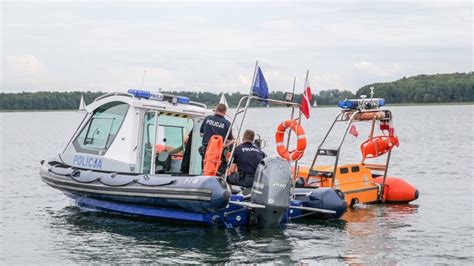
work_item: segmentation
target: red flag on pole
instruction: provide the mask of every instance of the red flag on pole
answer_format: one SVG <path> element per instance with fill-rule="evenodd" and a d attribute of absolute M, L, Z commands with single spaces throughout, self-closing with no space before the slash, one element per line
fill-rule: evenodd
<path fill-rule="evenodd" d="M 356 137 L 358 137 L 359 134 L 354 124 L 350 127 L 349 133 L 352 135 Z"/>
<path fill-rule="evenodd" d="M 301 99 L 301 111 L 307 119 L 310 117 L 311 102 L 312 98 L 311 90 L 308 78 L 309 72 L 308 70 L 307 72 L 304 89 L 303 96 Z"/>

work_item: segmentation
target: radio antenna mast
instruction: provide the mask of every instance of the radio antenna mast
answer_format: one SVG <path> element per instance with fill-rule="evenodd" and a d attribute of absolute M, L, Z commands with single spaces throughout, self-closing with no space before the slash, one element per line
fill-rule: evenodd
<path fill-rule="evenodd" d="M 142 80 L 142 81 L 140 89 L 143 89 L 144 81 L 145 79 L 146 69 L 144 69 Z"/>

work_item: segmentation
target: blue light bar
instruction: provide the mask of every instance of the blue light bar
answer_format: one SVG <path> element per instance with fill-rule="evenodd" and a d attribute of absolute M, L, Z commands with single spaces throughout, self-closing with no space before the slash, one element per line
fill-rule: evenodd
<path fill-rule="evenodd" d="M 130 94 L 137 98 L 152 99 L 161 101 L 165 100 L 175 105 L 176 104 L 178 103 L 183 104 L 188 104 L 190 103 L 190 99 L 188 97 L 171 95 L 165 95 L 161 93 L 154 93 L 149 91 L 133 89 L 129 89 L 128 92 Z"/>
<path fill-rule="evenodd" d="M 153 93 L 149 91 L 140 90 L 134 89 L 129 89 L 127 92 L 135 97 L 140 98 L 150 99 L 163 100 L 164 98 L 162 94 L 160 93 Z"/>
<path fill-rule="evenodd" d="M 141 98 L 146 98 L 146 99 L 150 98 L 151 94 L 149 91 L 138 90 L 134 89 L 130 89 L 127 91 L 130 95 L 131 93 L 134 97 Z"/>
<path fill-rule="evenodd" d="M 379 107 L 386 105 L 385 104 L 385 100 L 382 98 L 380 98 L 379 101 Z"/>
<path fill-rule="evenodd" d="M 343 109 L 376 109 L 381 107 L 385 105 L 385 100 L 382 98 L 375 98 L 371 99 L 348 99 L 340 101 L 339 100 L 338 107 L 339 107 Z"/>
<path fill-rule="evenodd" d="M 180 96 L 176 96 L 177 100 L 178 103 L 185 104 L 189 104 L 190 100 L 188 97 Z"/>
<path fill-rule="evenodd" d="M 343 109 L 356 109 L 357 107 L 357 100 L 341 100 L 340 102 L 339 100 L 338 106 Z"/>

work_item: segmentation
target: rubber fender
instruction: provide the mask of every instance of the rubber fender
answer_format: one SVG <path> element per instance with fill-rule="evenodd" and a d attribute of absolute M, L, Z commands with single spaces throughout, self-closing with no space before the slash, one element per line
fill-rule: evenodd
<path fill-rule="evenodd" d="M 134 180 L 135 176 L 119 175 L 115 173 L 104 173 L 104 175 L 98 180 L 103 184 L 109 186 L 124 186 L 134 182 Z"/>
<path fill-rule="evenodd" d="M 419 191 L 412 185 L 406 181 L 400 178 L 396 177 L 387 177 L 385 181 L 384 192 L 384 197 L 385 201 L 390 202 L 409 202 L 417 199 L 419 195 Z M 383 176 L 380 176 L 373 179 L 375 183 L 382 184 L 383 182 Z"/>

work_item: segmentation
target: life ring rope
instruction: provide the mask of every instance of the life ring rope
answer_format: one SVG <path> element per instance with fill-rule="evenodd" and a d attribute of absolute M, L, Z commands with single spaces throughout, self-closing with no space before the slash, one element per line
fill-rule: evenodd
<path fill-rule="evenodd" d="M 307 143 L 304 128 L 295 120 L 285 120 L 279 124 L 276 132 L 275 137 L 277 147 L 277 151 L 280 156 L 284 159 L 291 161 L 296 161 L 300 159 L 304 154 L 306 147 Z M 297 137 L 297 145 L 295 150 L 288 151 L 288 147 L 285 146 L 284 142 L 284 138 L 287 128 L 295 132 Z"/>

